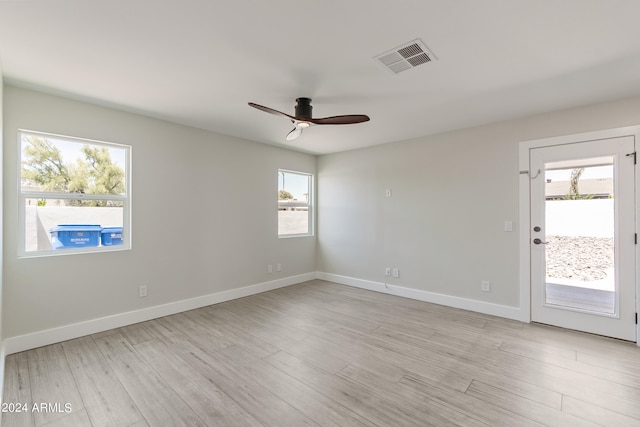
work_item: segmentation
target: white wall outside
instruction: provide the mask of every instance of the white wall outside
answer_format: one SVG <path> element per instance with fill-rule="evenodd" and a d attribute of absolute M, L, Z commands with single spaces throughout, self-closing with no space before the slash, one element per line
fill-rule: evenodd
<path fill-rule="evenodd" d="M 25 248 L 26 252 L 52 250 L 51 237 L 51 229 L 59 225 L 68 224 L 94 224 L 99 225 L 104 228 L 112 226 L 123 227 L 123 208 L 117 207 L 80 207 L 58 206 L 25 206 Z"/>
<path fill-rule="evenodd" d="M 614 238 L 614 199 L 593 199 L 591 200 L 562 200 L 546 201 L 545 210 L 545 231 L 546 235 L 562 236 L 578 236 L 601 237 Z"/>

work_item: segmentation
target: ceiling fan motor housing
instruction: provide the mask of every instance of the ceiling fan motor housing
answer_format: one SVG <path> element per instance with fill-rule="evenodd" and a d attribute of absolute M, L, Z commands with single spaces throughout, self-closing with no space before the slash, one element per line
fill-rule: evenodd
<path fill-rule="evenodd" d="M 296 99 L 295 113 L 295 117 L 312 118 L 312 112 L 311 99 L 309 98 L 302 97 Z"/>
<path fill-rule="evenodd" d="M 370 120 L 367 115 L 344 115 L 319 118 L 313 119 L 312 114 L 311 98 L 301 97 L 296 99 L 295 117 L 277 110 L 250 102 L 249 106 L 268 113 L 279 116 L 288 118 L 294 125 L 294 129 L 290 131 L 286 138 L 289 141 L 295 139 L 300 136 L 303 130 L 314 124 L 321 125 L 340 125 L 362 123 Z"/>

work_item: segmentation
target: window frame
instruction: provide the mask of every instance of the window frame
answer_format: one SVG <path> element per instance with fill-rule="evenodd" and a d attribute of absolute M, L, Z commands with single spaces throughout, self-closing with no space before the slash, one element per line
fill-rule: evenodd
<path fill-rule="evenodd" d="M 17 183 L 18 189 L 18 258 L 46 257 L 90 253 L 127 251 L 132 249 L 131 228 L 131 153 L 132 149 L 130 145 L 56 134 L 19 128 L 17 133 L 18 155 Z M 124 169 L 125 175 L 125 185 L 124 194 L 93 194 L 22 190 L 22 172 L 23 148 L 22 143 L 23 135 L 29 135 L 60 140 L 78 144 L 121 149 L 125 151 Z M 114 201 L 122 203 L 123 214 L 122 235 L 122 244 L 110 246 L 91 246 L 76 248 L 66 248 L 62 250 L 46 250 L 26 251 L 26 204 L 28 199 L 51 200 L 79 200 Z"/>
<path fill-rule="evenodd" d="M 312 173 L 279 168 L 276 175 L 277 180 L 276 203 L 278 214 L 280 211 L 280 202 L 278 198 L 278 192 L 280 191 L 279 180 L 279 175 L 284 173 L 300 175 L 308 177 L 308 196 L 306 205 L 308 214 L 307 213 L 308 229 L 307 233 L 284 234 L 280 234 L 280 216 L 277 217 L 277 236 L 279 239 L 283 239 L 305 237 L 313 237 L 315 234 L 315 205 L 314 201 L 315 197 L 315 186 L 314 188 L 315 178 L 313 173 Z M 286 190 L 283 185 L 283 190 Z"/>

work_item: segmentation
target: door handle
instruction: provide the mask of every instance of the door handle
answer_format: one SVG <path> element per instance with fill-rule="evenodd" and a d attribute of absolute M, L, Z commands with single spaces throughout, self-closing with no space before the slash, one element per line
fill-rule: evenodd
<path fill-rule="evenodd" d="M 536 239 L 533 239 L 533 243 L 537 245 L 542 244 L 546 244 L 549 242 L 545 242 L 538 238 L 534 238 Z"/>

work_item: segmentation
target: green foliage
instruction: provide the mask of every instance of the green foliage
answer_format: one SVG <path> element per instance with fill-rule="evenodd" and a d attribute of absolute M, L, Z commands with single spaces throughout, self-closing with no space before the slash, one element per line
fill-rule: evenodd
<path fill-rule="evenodd" d="M 580 177 L 584 171 L 584 168 L 574 168 L 571 173 L 570 182 L 570 189 L 568 194 L 564 196 L 563 200 L 582 200 L 593 199 L 594 195 L 592 194 L 588 194 L 584 195 L 579 193 L 578 185 Z"/>
<path fill-rule="evenodd" d="M 78 162 L 82 168 L 78 168 L 78 177 L 83 180 L 78 182 L 85 185 L 84 192 L 91 194 L 122 194 L 125 190 L 124 178 L 125 178 L 124 170 L 118 166 L 113 164 L 108 149 L 104 147 L 90 146 L 84 145 L 82 149 L 85 156 L 86 163 Z"/>
<path fill-rule="evenodd" d="M 24 149 L 24 155 L 25 159 L 22 163 L 22 178 L 36 184 L 46 191 L 59 191 L 66 192 L 67 190 L 70 178 L 68 168 L 64 163 L 59 149 L 46 139 L 42 137 L 32 136 L 28 136 L 27 140 L 29 144 Z"/>
<path fill-rule="evenodd" d="M 26 138 L 27 144 L 23 147 L 22 179 L 39 187 L 41 190 L 66 193 L 95 194 L 123 194 L 125 190 L 125 173 L 123 169 L 113 163 L 109 151 L 106 147 L 94 146 L 86 144 L 82 146 L 83 159 L 77 159 L 75 163 L 65 163 L 60 150 L 53 144 L 45 138 L 31 135 Z M 71 205 L 94 206 L 106 206 L 110 203 L 106 201 L 84 200 L 68 201 Z"/>
<path fill-rule="evenodd" d="M 586 200 L 593 199 L 595 195 L 591 194 L 579 194 L 575 195 L 571 194 L 567 194 L 561 199 L 564 200 Z"/>
<path fill-rule="evenodd" d="M 279 190 L 278 195 L 278 200 L 289 200 L 293 199 L 293 195 L 289 192 L 283 189 L 284 190 Z"/>

